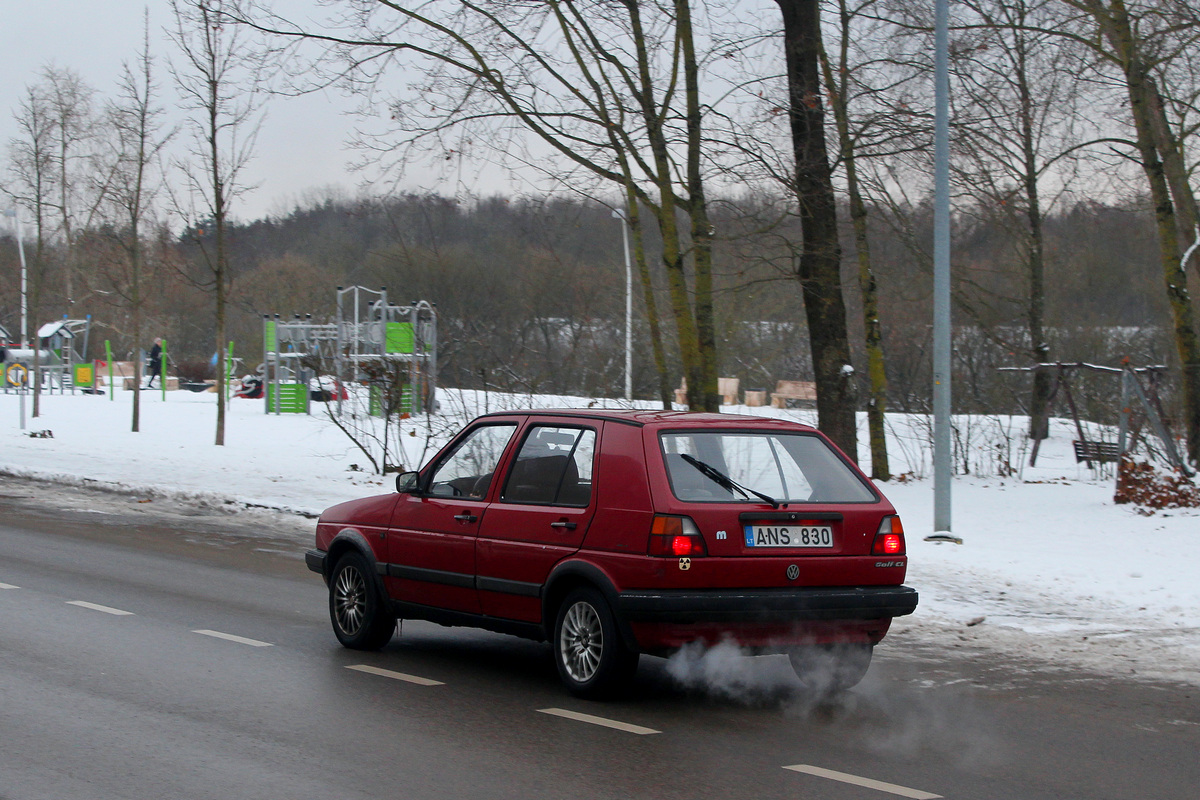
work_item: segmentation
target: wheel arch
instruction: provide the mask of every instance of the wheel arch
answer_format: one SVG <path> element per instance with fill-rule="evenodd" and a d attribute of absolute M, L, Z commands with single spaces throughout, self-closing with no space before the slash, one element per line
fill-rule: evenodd
<path fill-rule="evenodd" d="M 599 591 L 608 603 L 624 644 L 633 652 L 640 652 L 637 642 L 627 621 L 618 612 L 618 592 L 611 578 L 599 567 L 589 562 L 578 560 L 567 560 L 556 566 L 547 580 L 542 593 L 542 623 L 548 640 L 553 641 L 555 623 L 560 606 L 572 590 L 581 587 L 590 587 Z"/>
<path fill-rule="evenodd" d="M 331 540 L 325 561 L 324 573 L 323 577 L 328 585 L 337 562 L 348 552 L 359 552 L 369 563 L 372 579 L 380 596 L 384 598 L 388 597 L 381 576 L 381 566 L 369 541 L 361 532 L 353 528 L 344 528 Z"/>

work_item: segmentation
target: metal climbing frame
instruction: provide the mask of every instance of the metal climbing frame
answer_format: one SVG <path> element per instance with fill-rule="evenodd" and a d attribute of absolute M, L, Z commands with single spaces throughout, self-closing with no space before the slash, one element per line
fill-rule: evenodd
<path fill-rule="evenodd" d="M 327 365 L 342 386 L 365 382 L 373 399 L 380 388 L 372 385 L 364 366 L 382 361 L 404 367 L 407 374 L 402 410 L 412 413 L 432 412 L 437 376 L 437 315 L 433 305 L 425 301 L 414 301 L 408 306 L 389 304 L 385 287 L 377 291 L 358 286 L 337 287 L 336 320 L 326 323 L 314 322 L 311 315 L 282 319 L 277 315 L 264 317 L 264 345 L 263 374 L 265 409 L 267 413 L 306 412 L 310 410 L 310 382 L 318 377 L 314 367 Z M 343 413 L 341 391 L 337 395 L 337 414 Z"/>
<path fill-rule="evenodd" d="M 412 413 L 435 412 L 434 401 L 437 379 L 437 315 L 434 306 L 427 301 L 415 300 L 408 305 L 395 305 L 389 302 L 385 286 L 377 291 L 360 286 L 337 289 L 336 322 L 338 337 L 336 349 L 337 377 L 344 382 L 369 382 L 369 377 L 362 368 L 366 363 L 383 361 L 405 366 L 407 370 L 407 399 L 403 410 Z"/>
<path fill-rule="evenodd" d="M 310 315 L 295 315 L 293 319 L 282 319 L 277 315 L 265 315 L 264 320 L 263 394 L 266 413 L 308 413 L 310 409 L 310 381 L 317 376 L 313 365 L 332 361 L 336 344 L 336 326 L 331 323 L 314 323 Z"/>

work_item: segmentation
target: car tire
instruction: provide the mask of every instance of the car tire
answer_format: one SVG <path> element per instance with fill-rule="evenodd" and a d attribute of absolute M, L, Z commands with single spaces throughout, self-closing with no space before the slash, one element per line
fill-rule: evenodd
<path fill-rule="evenodd" d="M 788 653 L 793 669 L 806 691 L 824 697 L 836 695 L 853 688 L 865 677 L 872 660 L 873 644 L 849 644 L 815 645 L 794 648 Z"/>
<path fill-rule="evenodd" d="M 629 683 L 637 668 L 639 654 L 627 647 L 621 636 L 608 603 L 600 592 L 590 587 L 581 587 L 571 591 L 558 609 L 552 639 L 555 663 L 561 679 L 571 693 L 584 698 L 599 698 L 608 696 Z"/>
<path fill-rule="evenodd" d="M 357 551 L 349 551 L 338 560 L 331 575 L 329 585 L 329 608 L 332 625 L 336 636 L 343 646 L 357 650 L 378 650 L 389 642 L 395 630 L 396 620 L 388 609 L 386 597 L 381 596 L 369 560 Z"/>

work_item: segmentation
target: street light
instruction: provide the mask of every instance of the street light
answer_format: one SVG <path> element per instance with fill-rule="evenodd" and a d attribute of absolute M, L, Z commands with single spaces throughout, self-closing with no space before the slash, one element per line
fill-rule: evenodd
<path fill-rule="evenodd" d="M 951 343 L 950 274 L 949 148 L 948 0 L 935 0 L 935 203 L 934 226 L 934 331 L 933 363 L 934 449 L 934 531 L 925 541 L 962 543 L 962 539 L 952 534 L 951 499 L 952 468 L 951 453 Z"/>
<path fill-rule="evenodd" d="M 27 295 L 27 269 L 19 215 L 16 208 L 0 211 L 4 216 L 14 218 L 15 228 L 21 267 L 21 320 L 20 343 L 23 350 L 27 345 L 27 330 L 28 326 L 27 319 L 28 314 Z"/>
<path fill-rule="evenodd" d="M 621 220 L 626 271 L 626 290 L 625 363 L 625 399 L 632 401 L 632 273 L 627 216 L 624 209 L 617 209 L 612 211 L 612 216 Z"/>

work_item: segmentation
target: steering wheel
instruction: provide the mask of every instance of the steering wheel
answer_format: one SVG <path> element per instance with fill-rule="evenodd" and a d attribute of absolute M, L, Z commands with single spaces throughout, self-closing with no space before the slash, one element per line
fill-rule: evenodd
<path fill-rule="evenodd" d="M 485 496 L 489 487 L 492 477 L 492 473 L 488 473 L 478 477 L 472 486 L 470 493 L 471 497 L 477 497 L 481 498 Z"/>

